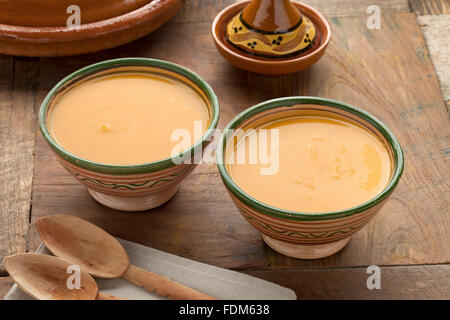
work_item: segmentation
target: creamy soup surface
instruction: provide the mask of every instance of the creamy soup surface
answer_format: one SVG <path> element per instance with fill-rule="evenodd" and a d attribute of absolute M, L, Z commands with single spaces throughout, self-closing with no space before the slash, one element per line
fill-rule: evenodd
<path fill-rule="evenodd" d="M 125 74 L 115 74 L 89 80 L 73 88 L 60 98 L 52 108 L 49 115 L 50 131 L 57 143 L 71 153 L 81 158 L 105 164 L 120 165 L 132 165 L 161 160 L 171 156 L 173 148 L 180 145 L 181 139 L 176 133 L 173 140 L 172 135 L 176 129 L 180 129 L 189 134 L 191 140 L 187 147 L 182 147 L 184 150 L 199 140 L 207 128 L 209 119 L 208 107 L 198 93 L 182 82 L 161 76 L 142 73 L 129 73 Z"/>
<path fill-rule="evenodd" d="M 234 141 L 234 146 L 229 144 L 226 151 L 227 169 L 234 182 L 250 196 L 264 203 L 282 209 L 300 212 L 313 213 L 343 210 L 359 205 L 373 198 L 385 188 L 391 176 L 391 156 L 381 140 L 367 130 L 354 124 L 336 119 L 317 116 L 299 116 L 272 122 L 261 126 Z M 257 149 L 252 148 L 253 152 L 260 149 L 262 129 L 277 129 L 279 133 L 279 164 L 277 173 L 263 176 L 260 169 L 269 167 L 268 163 L 261 163 L 261 158 L 252 164 L 248 155 L 252 141 L 257 141 Z M 268 132 L 268 156 L 274 155 L 270 152 L 273 143 Z M 238 162 L 237 154 L 246 154 L 245 161 Z"/>

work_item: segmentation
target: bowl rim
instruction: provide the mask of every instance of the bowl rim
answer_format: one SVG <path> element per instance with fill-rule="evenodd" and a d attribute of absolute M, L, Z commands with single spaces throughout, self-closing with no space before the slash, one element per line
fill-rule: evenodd
<path fill-rule="evenodd" d="M 211 142 L 210 141 L 218 122 L 220 111 L 218 99 L 214 92 L 207 82 L 194 72 L 186 68 L 171 62 L 157 59 L 145 58 L 118 58 L 120 59 L 105 60 L 82 68 L 72 73 L 65 77 L 52 88 L 43 101 L 40 107 L 38 119 L 41 132 L 49 145 L 55 153 L 74 165 L 94 172 L 115 175 L 130 175 L 155 172 L 178 165 L 172 161 L 173 157 L 168 157 L 160 160 L 134 165 L 112 165 L 88 160 L 77 156 L 69 152 L 60 146 L 52 137 L 47 127 L 47 112 L 53 99 L 59 90 L 64 87 L 67 83 L 71 83 L 81 77 L 95 74 L 100 72 L 122 67 L 150 67 L 167 70 L 178 74 L 193 82 L 205 95 L 211 106 L 211 111 L 210 122 L 201 139 L 197 141 L 188 149 L 183 152 L 179 153 L 176 157 L 186 158 L 196 150 Z"/>
<path fill-rule="evenodd" d="M 258 212 L 277 218 L 300 221 L 328 220 L 337 219 L 354 215 L 365 211 L 380 203 L 388 197 L 396 187 L 403 172 L 404 164 L 404 158 L 402 148 L 399 142 L 393 133 L 377 118 L 365 111 L 349 104 L 335 100 L 325 98 L 308 96 L 294 96 L 274 99 L 262 102 L 247 109 L 236 116 L 228 123 L 218 141 L 216 152 L 216 158 L 219 172 L 224 183 L 230 193 L 240 201 Z M 300 104 L 310 104 L 321 105 L 340 109 L 353 114 L 368 122 L 376 128 L 385 138 L 392 149 L 394 160 L 394 169 L 390 180 L 387 186 L 375 197 L 357 206 L 344 210 L 313 213 L 300 212 L 282 209 L 264 203 L 252 197 L 243 191 L 232 179 L 227 171 L 224 159 L 225 151 L 227 144 L 226 133 L 234 129 L 246 120 L 259 113 L 267 110 L 282 107 L 288 107 Z"/>
<path fill-rule="evenodd" d="M 254 63 L 277 66 L 278 65 L 295 64 L 311 58 L 316 55 L 320 54 L 329 44 L 331 40 L 331 26 L 328 20 L 321 12 L 310 6 L 301 2 L 293 2 L 297 7 L 304 8 L 315 13 L 318 18 L 322 23 L 327 31 L 326 37 L 320 45 L 319 47 L 307 54 L 296 58 L 292 58 L 276 60 L 258 60 L 236 52 L 232 50 L 226 45 L 221 40 L 220 36 L 216 32 L 218 24 L 222 21 L 224 15 L 237 7 L 243 6 L 251 1 L 249 0 L 242 0 L 244 1 L 239 1 L 228 6 L 221 10 L 214 19 L 211 27 L 211 31 L 214 42 L 223 50 L 234 57 L 249 63 Z"/>

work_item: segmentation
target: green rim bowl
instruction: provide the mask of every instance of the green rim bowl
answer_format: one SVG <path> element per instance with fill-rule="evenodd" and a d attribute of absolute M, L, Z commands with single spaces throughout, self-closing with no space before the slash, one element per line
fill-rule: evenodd
<path fill-rule="evenodd" d="M 158 74 L 181 81 L 202 96 L 208 106 L 210 115 L 209 124 L 201 139 L 197 141 L 188 149 L 175 157 L 179 159 L 192 159 L 196 151 L 203 149 L 209 144 L 219 119 L 219 102 L 211 87 L 199 76 L 188 69 L 173 63 L 156 59 L 142 58 L 122 58 L 105 61 L 90 65 L 74 72 L 63 79 L 47 94 L 40 108 L 39 115 L 39 125 L 43 136 L 62 164 L 77 180 L 87 186 L 91 195 L 98 201 L 107 206 L 124 211 L 140 211 L 155 207 L 169 200 L 177 191 L 181 180 L 185 177 L 195 168 L 195 164 L 191 164 L 174 162 L 172 157 L 146 163 L 134 165 L 112 165 L 90 161 L 79 157 L 69 152 L 60 146 L 52 136 L 48 127 L 48 113 L 57 98 L 63 95 L 75 85 L 79 83 L 96 77 L 113 73 L 128 72 L 146 72 L 154 74 Z"/>
<path fill-rule="evenodd" d="M 219 139 L 216 154 L 219 172 L 226 187 L 238 209 L 249 222 L 261 232 L 266 243 L 277 251 L 292 257 L 309 259 L 325 257 L 342 249 L 348 242 L 351 236 L 365 225 L 381 207 L 396 187 L 402 174 L 404 165 L 404 159 L 401 146 L 394 134 L 379 120 L 365 111 L 345 103 L 324 98 L 300 97 L 287 97 L 270 100 L 256 105 L 247 109 L 232 119 Z M 229 140 L 234 137 L 230 132 L 249 126 L 254 119 L 267 119 L 276 114 L 282 118 L 283 111 L 290 114 L 307 109 L 317 110 L 335 114 L 364 126 L 381 139 L 391 154 L 393 162 L 393 167 L 389 183 L 376 197 L 355 207 L 335 212 L 307 213 L 291 211 L 271 206 L 246 194 L 231 178 L 226 167 L 225 158 L 225 152 Z"/>

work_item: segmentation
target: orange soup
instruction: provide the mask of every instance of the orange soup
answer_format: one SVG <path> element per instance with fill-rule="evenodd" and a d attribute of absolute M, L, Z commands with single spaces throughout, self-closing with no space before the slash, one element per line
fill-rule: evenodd
<path fill-rule="evenodd" d="M 209 117 L 208 107 L 200 95 L 187 85 L 177 80 L 162 76 L 143 73 L 128 73 L 124 74 L 115 74 L 89 80 L 74 87 L 61 97 L 52 108 L 49 117 L 49 125 L 52 136 L 58 144 L 71 153 L 84 159 L 105 164 L 118 165 L 133 165 L 160 160 L 171 157 L 173 148 L 180 142 L 172 137 L 175 130 L 180 129 L 189 134 L 192 140 L 191 145 L 200 140 L 208 125 Z"/>
<path fill-rule="evenodd" d="M 342 120 L 317 116 L 296 116 L 263 124 L 254 130 L 246 131 L 233 145 L 229 144 L 226 152 L 227 169 L 234 182 L 245 192 L 252 197 L 266 204 L 286 210 L 310 213 L 337 211 L 347 209 L 361 204 L 375 197 L 387 186 L 391 175 L 392 163 L 390 154 L 381 140 L 367 129 Z M 251 163 L 249 154 L 261 149 L 261 145 L 265 140 L 261 139 L 262 131 L 258 129 L 278 130 L 278 141 L 267 138 L 267 151 L 272 151 L 271 161 L 279 161 L 272 174 L 263 174 L 261 169 L 269 165 L 258 159 L 255 163 Z M 245 161 L 238 162 L 236 154 L 247 154 Z M 251 149 L 252 141 L 258 144 L 257 149 Z M 274 157 L 273 150 L 277 150 L 278 156 Z M 267 137 L 274 136 L 270 130 Z"/>

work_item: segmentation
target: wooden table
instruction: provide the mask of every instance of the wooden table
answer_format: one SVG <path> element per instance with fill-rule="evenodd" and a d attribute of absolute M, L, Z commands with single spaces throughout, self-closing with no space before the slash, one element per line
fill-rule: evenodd
<path fill-rule="evenodd" d="M 450 6 L 448 0 L 304 0 L 325 13 L 332 24 L 333 40 L 323 59 L 310 69 L 296 74 L 277 77 L 264 77 L 242 71 L 228 64 L 216 51 L 209 33 L 212 20 L 219 10 L 230 4 L 233 0 L 186 0 L 185 6 L 175 18 L 158 32 L 119 48 L 83 56 L 48 59 L 40 59 L 0 56 L 0 259 L 9 254 L 35 250 L 40 242 L 33 224 L 36 218 L 57 213 L 73 214 L 88 219 L 117 236 L 191 259 L 239 271 L 293 288 L 300 299 L 371 299 L 450 298 L 450 169 L 450 135 L 448 78 L 449 64 L 443 53 L 448 52 L 448 32 L 438 32 L 450 28 L 450 14 Z M 184 183 L 175 198 L 163 206 L 142 214 L 126 214 L 103 207 L 90 198 L 85 188 L 68 175 L 55 158 L 37 130 L 36 113 L 45 95 L 62 77 L 79 68 L 102 60 L 131 56 L 140 56 L 164 59 L 186 66 L 201 75 L 215 90 L 221 105 L 220 129 L 239 112 L 252 105 L 270 98 L 293 95 L 311 95 L 337 99 L 362 107 L 379 118 L 391 128 L 403 145 L 406 159 L 404 176 L 391 199 L 374 219 L 356 235 L 344 250 L 328 258 L 310 261 L 287 258 L 273 251 L 264 244 L 260 236 L 239 214 L 226 193 L 215 165 L 200 165 Z M 366 26 L 368 4 L 380 4 L 382 17 L 380 30 L 369 30 Z M 368 265 L 381 266 L 381 290 L 368 290 L 366 284 Z M 0 296 L 4 295 L 13 283 L 3 270 L 0 279 Z"/>

